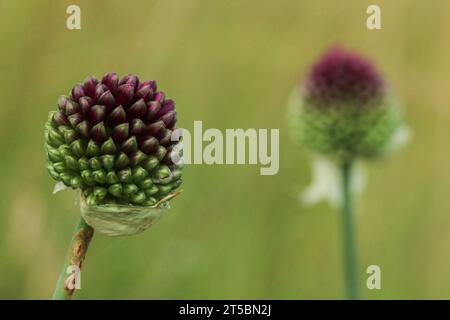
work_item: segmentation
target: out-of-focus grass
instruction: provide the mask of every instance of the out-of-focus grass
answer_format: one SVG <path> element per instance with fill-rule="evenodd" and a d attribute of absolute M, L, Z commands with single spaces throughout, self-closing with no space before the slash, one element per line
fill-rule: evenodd
<path fill-rule="evenodd" d="M 65 28 L 65 8 L 74 1 L 19 1 L 5 0 L 0 3 L 0 67 L 2 74 L 0 81 L 0 298 L 49 298 L 52 292 L 78 212 L 73 191 L 51 195 L 53 183 L 44 169 L 43 127 L 48 111 L 55 108 L 56 98 L 90 73 L 99 76 L 113 69 L 121 74 L 133 72 L 145 79 L 157 79 L 161 88 L 177 101 L 181 127 L 192 128 L 193 120 L 203 120 L 204 127 L 231 128 L 280 128 L 281 138 L 280 172 L 275 176 L 260 176 L 256 166 L 188 166 L 185 171 L 184 194 L 175 200 L 168 215 L 152 229 L 139 236 L 118 239 L 95 235 L 83 272 L 80 298 L 342 298 L 339 215 L 325 204 L 305 209 L 298 202 L 298 193 L 310 180 L 307 155 L 289 139 L 285 121 L 285 103 L 292 87 L 322 50 L 338 41 L 372 57 L 387 76 L 407 108 L 407 119 L 414 132 L 413 142 L 394 157 L 369 168 L 370 183 L 359 201 L 357 218 L 361 253 L 361 289 L 365 298 L 450 298 L 450 199 L 450 150 L 448 146 L 450 109 L 447 103 L 450 99 L 450 43 L 448 39 L 450 5 L 446 0 L 424 1 L 417 0 L 377 1 L 382 7 L 382 31 L 370 31 L 365 28 L 366 8 L 372 1 L 181 1 L 75 1 L 82 8 L 82 31 L 70 31 Z M 364 290 L 365 266 L 378 263 L 382 269 L 382 291 Z"/>

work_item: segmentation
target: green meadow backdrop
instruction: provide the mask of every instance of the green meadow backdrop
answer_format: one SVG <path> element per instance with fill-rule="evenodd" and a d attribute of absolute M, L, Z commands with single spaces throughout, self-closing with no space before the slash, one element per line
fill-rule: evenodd
<path fill-rule="evenodd" d="M 0 298 L 46 299 L 51 296 L 74 226 L 78 219 L 77 194 L 69 190 L 52 195 L 53 182 L 45 170 L 43 127 L 49 111 L 56 108 L 56 98 L 91 74 L 101 77 L 105 72 L 136 73 L 143 79 L 156 79 L 160 87 L 177 102 L 180 127 L 191 129 L 195 120 L 202 120 L 204 128 L 280 128 L 280 170 L 276 176 L 260 176 L 258 166 L 190 165 L 184 171 L 183 194 L 172 202 L 173 207 L 161 221 L 140 236 L 111 238 L 95 234 L 82 274 L 82 289 L 76 298 L 95 299 L 202 299 L 223 298 L 282 299 L 343 298 L 339 213 L 325 203 L 308 209 L 299 202 L 299 193 L 310 181 L 309 156 L 291 140 L 286 125 L 286 103 L 293 86 L 302 78 L 315 58 L 328 47 L 339 42 L 373 58 L 407 108 L 406 119 L 413 132 L 413 140 L 392 158 L 368 166 L 369 183 L 357 204 L 361 291 L 364 298 L 450 298 L 450 2 L 445 0 L 418 0 L 376 1 L 292 0 L 272 1 L 240 0 L 216 1 L 202 0 L 68 1 L 33 0 L 25 1 L 0 0 Z M 365 268 L 375 263 L 382 268 L 382 290 L 365 290 Z M 366 27 L 366 6 L 379 3 L 382 11 L 382 30 L 369 31 Z M 71 3 L 81 6 L 81 30 L 66 29 L 66 9 Z"/>

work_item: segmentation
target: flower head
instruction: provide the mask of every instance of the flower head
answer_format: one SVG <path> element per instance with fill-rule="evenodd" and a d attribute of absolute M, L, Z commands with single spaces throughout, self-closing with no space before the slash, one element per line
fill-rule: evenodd
<path fill-rule="evenodd" d="M 108 73 L 100 81 L 91 75 L 81 84 L 74 85 L 68 96 L 60 96 L 57 103 L 58 111 L 51 112 L 46 127 L 46 145 L 49 173 L 55 180 L 63 182 L 66 186 L 81 190 L 88 204 L 130 204 L 150 206 L 173 192 L 181 183 L 181 166 L 173 162 L 176 141 L 170 140 L 177 120 L 174 100 L 166 98 L 164 92 L 158 90 L 155 80 L 140 81 L 137 76 L 129 74 L 121 78 L 115 73 Z"/>
<path fill-rule="evenodd" d="M 294 132 L 303 144 L 318 153 L 341 161 L 361 157 L 372 157 L 380 155 L 387 149 L 388 143 L 401 122 L 401 113 L 398 104 L 389 91 L 382 77 L 373 64 L 369 60 L 354 52 L 338 47 L 334 47 L 329 50 L 314 63 L 306 80 L 302 85 L 302 90 L 296 90 L 292 106 L 294 112 L 291 116 Z"/>

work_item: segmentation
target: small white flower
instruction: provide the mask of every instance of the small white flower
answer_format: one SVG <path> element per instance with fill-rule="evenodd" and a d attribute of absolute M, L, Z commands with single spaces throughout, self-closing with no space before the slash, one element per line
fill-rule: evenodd
<path fill-rule="evenodd" d="M 332 207 L 336 207 L 341 204 L 342 196 L 340 192 L 341 178 L 340 170 L 336 163 L 324 157 L 315 156 L 312 160 L 312 182 L 301 194 L 301 199 L 302 203 L 308 206 L 314 205 L 322 201 L 327 201 Z M 364 169 L 361 163 L 357 162 L 353 168 L 352 171 L 350 186 L 353 194 L 357 195 L 361 193 L 366 183 L 366 178 Z"/>

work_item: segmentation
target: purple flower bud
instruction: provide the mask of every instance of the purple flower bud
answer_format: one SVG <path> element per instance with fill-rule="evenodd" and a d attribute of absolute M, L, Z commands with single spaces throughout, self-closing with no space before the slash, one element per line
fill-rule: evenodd
<path fill-rule="evenodd" d="M 90 127 L 90 125 L 87 120 L 85 120 L 81 122 L 75 128 L 78 134 L 82 137 L 86 139 L 90 138 L 89 137 Z"/>
<path fill-rule="evenodd" d="M 95 94 L 95 99 L 97 99 L 97 100 L 101 97 L 103 93 L 109 90 L 107 86 L 101 83 L 99 83 L 98 85 L 97 83 Z"/>
<path fill-rule="evenodd" d="M 105 119 L 106 111 L 106 107 L 102 105 L 95 105 L 90 109 L 89 114 L 89 118 L 88 118 L 91 124 L 96 124 L 104 120 Z"/>
<path fill-rule="evenodd" d="M 83 113 L 83 114 L 87 114 L 90 109 L 90 108 L 93 104 L 93 100 L 92 98 L 88 96 L 84 96 L 79 99 L 79 104 Z"/>
<path fill-rule="evenodd" d="M 128 107 L 132 101 L 134 93 L 134 89 L 133 85 L 127 84 L 123 84 L 125 85 L 120 85 L 117 90 L 117 94 L 116 97 L 117 103 L 125 107 Z"/>
<path fill-rule="evenodd" d="M 157 113 L 158 113 L 162 106 L 159 102 L 153 101 L 149 101 L 147 104 L 147 108 L 146 123 L 150 123 L 153 119 L 155 119 Z"/>
<path fill-rule="evenodd" d="M 152 93 L 152 89 L 151 89 L 150 85 L 146 85 L 138 89 L 138 90 L 135 95 L 135 98 L 138 99 L 144 99 L 144 101 L 148 101 L 151 97 Z"/>
<path fill-rule="evenodd" d="M 97 123 L 95 126 L 94 125 L 90 131 L 90 134 L 93 140 L 97 142 L 102 142 L 106 140 L 107 138 L 107 134 L 104 122 L 99 122 L 101 123 Z"/>
<path fill-rule="evenodd" d="M 162 92 L 156 92 L 152 98 L 153 101 L 156 101 L 162 104 L 165 98 L 165 93 L 161 91 Z"/>
<path fill-rule="evenodd" d="M 166 129 L 163 135 L 159 137 L 159 142 L 160 144 L 165 146 L 170 145 L 171 141 L 172 131 L 168 129 Z"/>
<path fill-rule="evenodd" d="M 66 104 L 66 109 L 65 111 L 66 115 L 71 115 L 76 113 L 80 113 L 82 111 L 78 103 L 75 102 L 71 100 L 69 100 Z"/>
<path fill-rule="evenodd" d="M 138 150 L 130 156 L 130 161 L 132 166 L 136 166 L 137 165 L 141 162 L 145 160 L 147 157 L 142 151 Z"/>
<path fill-rule="evenodd" d="M 166 126 L 173 123 L 176 118 L 176 111 L 169 111 L 159 118 L 159 120 L 163 121 Z"/>
<path fill-rule="evenodd" d="M 149 86 L 152 92 L 153 93 L 157 91 L 157 84 L 155 80 L 150 80 L 142 82 L 141 82 L 138 87 L 139 89 L 144 87 L 145 86 Z"/>
<path fill-rule="evenodd" d="M 160 145 L 157 149 L 153 154 L 157 157 L 159 161 L 163 160 L 167 152 L 167 149 L 164 147 Z"/>
<path fill-rule="evenodd" d="M 175 109 L 175 102 L 171 99 L 166 99 L 162 104 L 162 106 L 159 112 L 157 113 L 156 118 L 159 118 L 170 111 L 176 110 Z"/>
<path fill-rule="evenodd" d="M 124 124 L 117 125 L 112 131 L 112 137 L 115 142 L 122 142 L 126 140 L 128 138 L 129 134 L 129 124 L 127 123 L 122 123 Z"/>
<path fill-rule="evenodd" d="M 98 98 L 97 103 L 103 105 L 107 106 L 110 110 L 116 106 L 116 101 L 114 97 L 110 91 L 108 90 L 107 90 Z"/>
<path fill-rule="evenodd" d="M 134 75 L 130 74 L 128 74 L 121 79 L 119 83 L 119 86 L 124 84 L 128 84 L 132 86 L 134 90 L 136 90 L 138 89 L 139 81 L 138 77 Z"/>
<path fill-rule="evenodd" d="M 83 121 L 83 117 L 78 113 L 76 113 L 69 116 L 68 119 L 69 122 L 72 127 L 72 128 L 76 128 L 79 123 Z"/>
<path fill-rule="evenodd" d="M 118 74 L 113 72 L 112 73 L 108 73 L 104 75 L 101 82 L 112 92 L 114 93 L 117 90 L 119 78 Z"/>
<path fill-rule="evenodd" d="M 144 100 L 142 99 L 141 99 L 137 101 L 131 106 L 127 109 L 127 113 L 128 119 L 141 118 L 141 119 L 144 118 L 146 111 L 147 108 Z"/>
<path fill-rule="evenodd" d="M 95 98 L 96 87 L 98 83 L 98 80 L 93 76 L 88 76 L 85 80 L 83 84 L 84 90 L 87 96 L 92 97 L 90 98 Z"/>
<path fill-rule="evenodd" d="M 162 121 L 158 121 L 146 126 L 143 133 L 144 135 L 153 136 L 165 127 L 164 122 Z"/>
<path fill-rule="evenodd" d="M 140 150 L 147 154 L 151 154 L 154 150 L 155 151 L 159 144 L 157 139 L 155 137 L 149 136 L 150 137 L 146 137 L 139 145 Z"/>
<path fill-rule="evenodd" d="M 53 119 L 56 123 L 58 125 L 64 125 L 68 124 L 67 118 L 65 114 L 61 111 L 58 111 L 53 114 Z"/>
<path fill-rule="evenodd" d="M 135 136 L 129 137 L 126 141 L 121 144 L 121 151 L 125 152 L 126 154 L 130 154 L 136 152 L 138 148 L 138 146 L 137 141 Z"/>
<path fill-rule="evenodd" d="M 64 95 L 62 95 L 58 97 L 58 102 L 57 102 L 59 110 L 63 111 L 64 112 L 65 112 L 65 108 L 68 101 L 68 97 Z"/>
<path fill-rule="evenodd" d="M 113 127 L 117 126 L 119 124 L 126 122 L 127 118 L 126 114 L 122 106 L 119 105 L 118 107 L 113 110 L 109 116 L 108 120 L 110 125 Z"/>
<path fill-rule="evenodd" d="M 139 136 L 143 133 L 146 126 L 144 122 L 141 120 L 137 118 L 136 118 L 132 120 L 131 120 L 130 124 L 131 132 L 132 135 Z"/>
<path fill-rule="evenodd" d="M 83 86 L 81 84 L 77 84 L 79 85 L 76 85 L 72 88 L 71 95 L 72 100 L 77 101 L 83 96 L 85 96 L 85 94 Z"/>
<path fill-rule="evenodd" d="M 123 152 L 118 155 L 116 160 L 115 163 L 115 167 L 120 170 L 125 168 L 130 164 L 130 160 L 128 156 L 124 153 Z"/>

